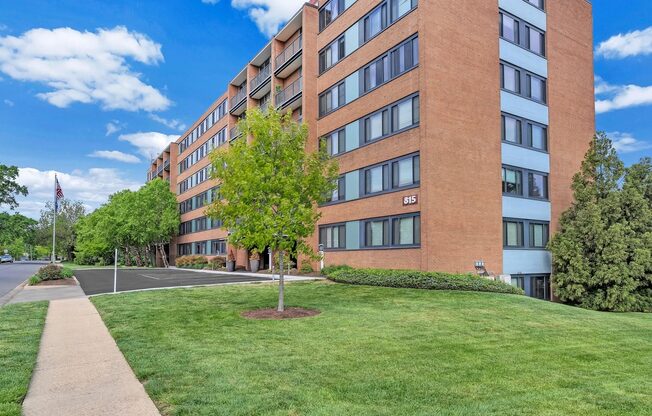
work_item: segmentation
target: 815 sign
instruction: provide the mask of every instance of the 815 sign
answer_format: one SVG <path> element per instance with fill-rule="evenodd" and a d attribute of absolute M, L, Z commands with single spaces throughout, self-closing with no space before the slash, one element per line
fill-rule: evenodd
<path fill-rule="evenodd" d="M 418 204 L 418 199 L 417 195 L 413 195 L 409 196 L 404 196 L 403 199 L 403 206 L 415 205 Z"/>

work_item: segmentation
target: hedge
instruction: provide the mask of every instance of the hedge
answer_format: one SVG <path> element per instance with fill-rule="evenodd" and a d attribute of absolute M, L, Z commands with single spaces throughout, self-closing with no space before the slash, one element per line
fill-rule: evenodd
<path fill-rule="evenodd" d="M 469 274 L 451 274 L 436 272 L 426 272 L 410 270 L 364 269 L 356 269 L 348 267 L 334 267 L 325 273 L 330 280 L 341 283 L 400 288 L 410 288 L 434 290 L 447 290 L 470 291 L 503 293 L 524 295 L 523 290 L 508 284 Z"/>

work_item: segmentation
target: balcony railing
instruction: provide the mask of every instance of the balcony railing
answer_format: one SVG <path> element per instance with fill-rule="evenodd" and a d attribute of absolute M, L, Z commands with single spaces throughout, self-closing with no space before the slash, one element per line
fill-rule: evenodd
<path fill-rule="evenodd" d="M 169 171 L 170 165 L 170 160 L 168 159 L 166 160 L 165 160 L 163 168 L 168 171 Z"/>
<path fill-rule="evenodd" d="M 253 91 L 259 86 L 262 84 L 270 77 L 271 73 L 271 65 L 268 64 L 268 65 L 264 67 L 260 70 L 259 74 L 254 77 L 251 82 L 251 90 Z"/>
<path fill-rule="evenodd" d="M 302 49 L 302 36 L 299 36 L 296 40 L 291 43 L 287 48 L 276 57 L 276 69 L 280 68 L 295 55 Z"/>
<path fill-rule="evenodd" d="M 230 108 L 233 109 L 237 107 L 246 97 L 246 87 L 243 87 L 237 94 L 237 95 L 232 98 Z"/>
<path fill-rule="evenodd" d="M 231 128 L 229 136 L 231 142 L 232 141 L 236 139 L 242 135 L 242 132 L 241 132 L 239 127 L 238 126 L 234 126 L 236 127 Z"/>
<path fill-rule="evenodd" d="M 291 99 L 297 95 L 302 92 L 302 76 L 295 81 L 283 90 L 276 94 L 275 99 L 275 103 L 276 107 L 280 107 Z"/>

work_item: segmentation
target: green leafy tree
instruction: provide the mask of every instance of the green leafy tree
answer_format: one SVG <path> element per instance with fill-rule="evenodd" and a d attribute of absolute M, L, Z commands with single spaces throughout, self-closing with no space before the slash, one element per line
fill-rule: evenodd
<path fill-rule="evenodd" d="M 82 202 L 64 199 L 59 202 L 59 209 L 56 219 L 56 254 L 68 260 L 74 259 L 74 252 L 76 241 L 76 235 L 75 226 L 81 218 L 85 217 L 86 211 Z M 41 212 L 37 228 L 36 238 L 39 245 L 47 246 L 52 249 L 53 208 L 53 202 L 49 201 Z"/>
<path fill-rule="evenodd" d="M 28 192 L 27 188 L 18 184 L 17 180 L 19 172 L 18 168 L 15 166 L 8 166 L 0 164 L 0 205 L 7 205 L 12 210 L 19 206 L 15 198 L 19 195 L 27 196 Z"/>
<path fill-rule="evenodd" d="M 16 214 L 0 213 L 0 245 L 7 245 L 17 240 L 22 239 L 25 243 L 30 245 L 34 244 L 37 221 L 17 213 Z"/>
<path fill-rule="evenodd" d="M 553 255 L 553 263 L 555 292 L 561 301 L 596 310 L 624 311 L 634 309 L 642 273 L 639 263 L 645 263 L 646 254 L 640 251 L 639 228 L 645 226 L 632 221 L 632 215 L 645 212 L 640 196 L 628 191 L 621 190 L 625 167 L 614 150 L 611 142 L 604 133 L 598 133 L 592 142 L 579 172 L 574 176 L 572 186 L 575 201 L 568 211 L 563 214 L 560 221 L 560 230 L 549 244 Z"/>
<path fill-rule="evenodd" d="M 169 266 L 164 247 L 178 231 L 180 223 L 180 217 L 176 195 L 170 191 L 169 183 L 161 179 L 156 179 L 149 182 L 142 188 L 138 191 L 136 201 L 139 215 L 135 217 L 138 223 L 137 225 L 138 239 L 148 246 L 153 246 L 160 256 L 166 269 Z"/>
<path fill-rule="evenodd" d="M 206 212 L 214 218 L 219 218 L 230 232 L 229 243 L 234 246 L 255 249 L 261 252 L 269 246 L 274 252 L 313 255 L 312 249 L 305 241 L 314 231 L 316 223 L 320 217 L 316 207 L 334 189 L 338 171 L 337 164 L 329 158 L 324 148 L 316 152 L 306 152 L 308 132 L 306 125 L 301 125 L 292 120 L 291 113 L 282 114 L 271 108 L 265 113 L 258 110 L 248 111 L 246 119 L 240 122 L 239 127 L 243 133 L 243 138 L 239 139 L 228 148 L 215 151 L 211 156 L 214 179 L 220 182 L 220 194 L 222 199 L 212 203 Z M 278 311 L 284 311 L 284 282 L 283 269 L 281 266 Z M 253 137 L 249 144 L 246 137 Z"/>

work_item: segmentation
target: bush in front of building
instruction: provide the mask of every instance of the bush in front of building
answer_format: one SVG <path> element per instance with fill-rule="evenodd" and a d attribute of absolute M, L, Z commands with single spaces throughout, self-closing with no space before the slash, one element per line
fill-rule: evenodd
<path fill-rule="evenodd" d="M 198 255 L 189 255 L 187 256 L 183 256 L 176 259 L 176 266 L 180 268 L 202 269 L 206 267 L 209 263 L 208 259 L 204 256 Z"/>
<path fill-rule="evenodd" d="M 438 272 L 426 272 L 410 270 L 364 269 L 356 269 L 345 266 L 341 266 L 334 270 L 327 270 L 327 275 L 330 280 L 340 283 L 400 288 L 409 288 L 433 290 L 447 290 L 470 291 L 502 293 L 524 295 L 523 290 L 505 283 L 469 274 L 450 274 Z"/>
<path fill-rule="evenodd" d="M 211 258 L 208 262 L 208 264 L 211 270 L 218 270 L 222 269 L 226 267 L 226 256 L 218 256 Z"/>

